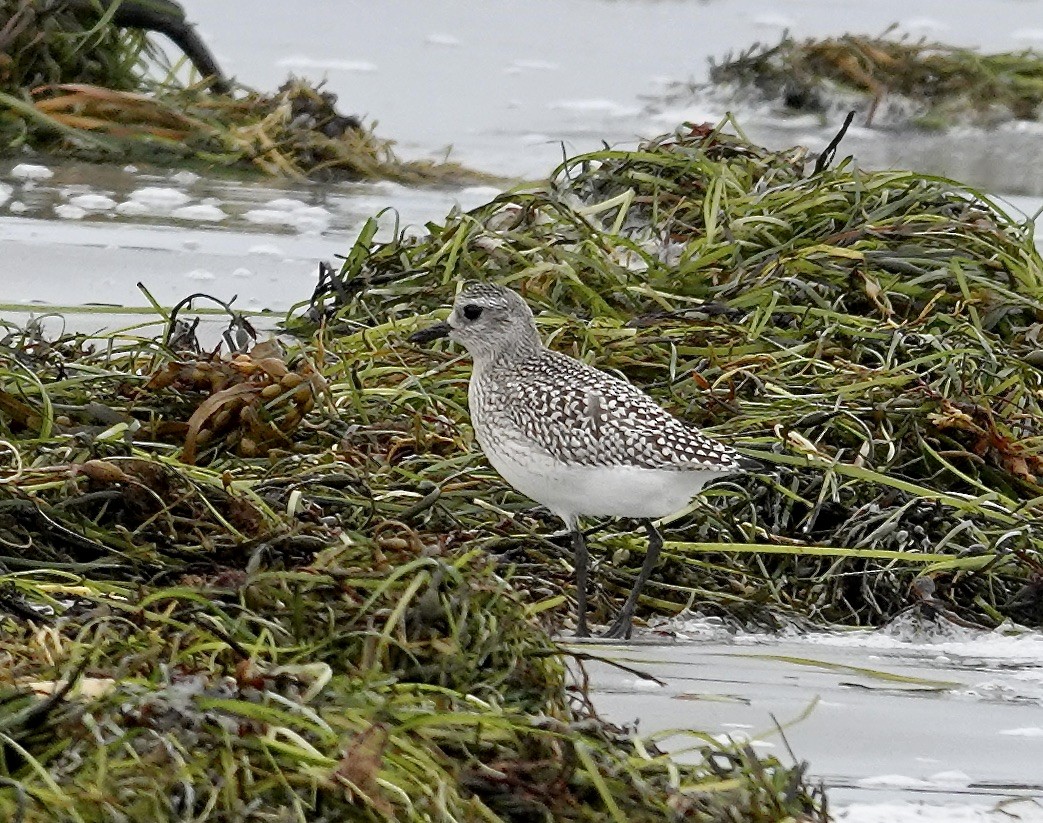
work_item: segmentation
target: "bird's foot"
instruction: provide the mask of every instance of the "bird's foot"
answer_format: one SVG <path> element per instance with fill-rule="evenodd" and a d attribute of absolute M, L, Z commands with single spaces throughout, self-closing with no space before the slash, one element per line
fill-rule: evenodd
<path fill-rule="evenodd" d="M 632 624 L 630 616 L 620 615 L 609 627 L 602 636 L 604 639 L 630 639 L 632 632 Z"/>

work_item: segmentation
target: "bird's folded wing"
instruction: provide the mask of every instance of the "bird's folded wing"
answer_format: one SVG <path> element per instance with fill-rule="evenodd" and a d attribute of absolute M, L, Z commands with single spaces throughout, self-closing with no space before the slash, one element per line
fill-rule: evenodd
<path fill-rule="evenodd" d="M 741 468 L 742 457 L 729 447 L 705 435 L 670 415 L 645 393 L 633 385 L 563 355 L 556 355 L 552 364 L 555 372 L 554 379 L 529 379 L 512 384 L 505 411 L 523 436 L 559 460 L 576 465 L 603 466 L 633 466 L 662 469 L 711 469 L 726 473 Z"/>

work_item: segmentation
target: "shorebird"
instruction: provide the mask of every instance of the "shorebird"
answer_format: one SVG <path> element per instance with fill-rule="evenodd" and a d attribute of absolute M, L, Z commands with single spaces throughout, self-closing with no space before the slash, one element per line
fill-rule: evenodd
<path fill-rule="evenodd" d="M 472 357 L 473 369 L 469 384 L 469 409 L 475 437 L 489 462 L 509 484 L 562 519 L 572 538 L 577 588 L 577 637 L 589 636 L 587 617 L 588 550 L 579 523 L 580 516 L 608 516 L 641 520 L 648 535 L 648 549 L 634 585 L 619 614 L 604 636 L 629 639 L 637 601 L 658 559 L 663 540 L 653 521 L 682 510 L 710 480 L 754 468 L 758 464 L 671 415 L 640 388 L 545 346 L 539 336 L 531 309 L 517 293 L 499 285 L 479 283 L 466 286 L 458 295 L 448 321 L 417 331 L 408 340 L 417 344 L 445 337 L 462 345 Z"/>

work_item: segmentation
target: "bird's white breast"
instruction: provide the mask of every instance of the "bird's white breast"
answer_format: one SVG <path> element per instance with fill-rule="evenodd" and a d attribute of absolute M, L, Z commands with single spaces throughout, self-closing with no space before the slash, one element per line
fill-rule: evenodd
<path fill-rule="evenodd" d="M 549 509 L 571 525 L 579 515 L 639 518 L 659 518 L 683 509 L 708 481 L 720 476 L 719 472 L 707 470 L 674 470 L 652 469 L 629 466 L 593 466 L 566 464 L 527 443 L 512 438 L 498 437 L 493 441 L 480 435 L 479 441 L 489 461 L 511 486 Z"/>

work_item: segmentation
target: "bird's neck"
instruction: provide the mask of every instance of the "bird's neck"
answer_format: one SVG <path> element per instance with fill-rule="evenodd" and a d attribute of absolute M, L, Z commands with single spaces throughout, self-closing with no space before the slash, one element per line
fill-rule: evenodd
<path fill-rule="evenodd" d="M 534 327 L 529 334 L 513 339 L 491 350 L 473 353 L 474 371 L 480 373 L 493 369 L 515 366 L 539 355 L 544 350 L 544 346 Z"/>

